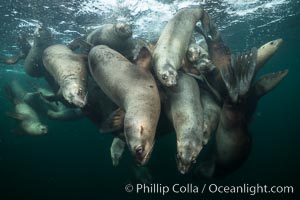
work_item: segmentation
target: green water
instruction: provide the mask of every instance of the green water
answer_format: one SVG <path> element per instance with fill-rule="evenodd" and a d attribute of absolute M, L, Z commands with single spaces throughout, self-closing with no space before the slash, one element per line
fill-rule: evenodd
<path fill-rule="evenodd" d="M 110 147 L 112 139 L 111 135 L 100 134 L 95 126 L 87 119 L 71 122 L 60 122 L 44 119 L 49 126 L 49 134 L 39 137 L 21 136 L 14 133 L 17 123 L 4 114 L 13 109 L 11 103 L 6 99 L 2 89 L 3 85 L 14 79 L 33 80 L 26 75 L 9 72 L 0 69 L 0 129 L 0 199 L 6 200 L 15 199 L 92 199 L 228 199 L 296 199 L 295 195 L 287 194 L 277 194 L 273 196 L 268 194 L 252 196 L 248 195 L 211 194 L 175 194 L 171 192 L 164 196 L 160 194 L 145 195 L 125 192 L 124 188 L 130 178 L 133 162 L 131 155 L 126 151 L 118 167 L 113 167 L 110 158 Z M 200 187 L 204 184 L 231 185 L 240 185 L 244 184 L 254 185 L 258 184 L 271 186 L 276 185 L 284 186 L 289 185 L 293 186 L 295 194 L 299 194 L 300 162 L 299 158 L 300 146 L 299 116 L 300 110 L 300 49 L 300 17 L 292 17 L 281 23 L 279 31 L 268 35 L 255 35 L 255 29 L 250 37 L 260 39 L 248 42 L 258 47 L 268 41 L 280 37 L 284 39 L 284 43 L 278 52 L 265 66 L 260 74 L 272 72 L 289 68 L 289 74 L 278 87 L 260 100 L 256 112 L 250 125 L 250 129 L 253 140 L 253 146 L 250 156 L 238 170 L 222 180 L 193 180 L 191 175 L 183 176 L 177 171 L 175 158 L 176 146 L 175 134 L 170 134 L 157 141 L 149 163 L 149 168 L 154 179 L 154 183 L 171 186 L 177 183 L 184 185 L 191 183 Z M 239 43 L 245 38 L 238 34 L 239 37 L 227 37 L 228 44 L 234 49 L 241 49 L 245 46 Z M 22 66 L 23 61 L 13 68 L 17 69 Z M 1 64 L 1 68 L 7 68 L 6 65 Z M 226 30 L 227 32 L 236 30 Z"/>

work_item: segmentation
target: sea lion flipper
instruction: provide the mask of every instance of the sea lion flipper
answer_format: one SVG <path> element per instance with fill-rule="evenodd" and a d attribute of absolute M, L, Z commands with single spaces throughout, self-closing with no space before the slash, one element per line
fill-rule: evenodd
<path fill-rule="evenodd" d="M 237 78 L 235 74 L 234 66 L 234 62 L 231 62 L 231 64 L 228 64 L 225 68 L 225 66 L 219 69 L 222 79 L 224 82 L 225 86 L 226 86 L 229 97 L 232 102 L 236 102 L 238 98 L 238 94 L 239 92 L 237 84 Z M 231 61 L 235 60 L 235 56 L 233 54 L 231 57 Z"/>
<path fill-rule="evenodd" d="M 265 95 L 266 94 L 278 85 L 284 78 L 288 73 L 288 70 L 285 70 L 277 72 L 273 73 L 270 73 L 263 76 L 255 83 L 254 88 L 254 92 L 257 99 L 258 99 Z"/>
<path fill-rule="evenodd" d="M 216 166 L 215 167 L 215 162 L 212 158 L 212 160 L 207 160 L 202 162 L 197 167 L 194 172 L 195 173 L 197 177 L 202 178 L 210 179 L 213 178 Z"/>
<path fill-rule="evenodd" d="M 11 58 L 1 59 L 0 60 L 1 63 L 10 64 L 16 64 L 19 60 L 23 58 L 23 56 L 21 55 L 14 57 Z"/>
<path fill-rule="evenodd" d="M 25 116 L 19 113 L 13 112 L 6 112 L 6 115 L 14 119 L 22 121 L 23 120 L 26 118 Z"/>
<path fill-rule="evenodd" d="M 234 62 L 234 69 L 237 82 L 238 92 L 239 97 L 243 97 L 244 96 L 248 93 L 253 79 L 255 75 L 255 71 L 257 56 L 257 50 L 256 48 L 252 48 L 250 52 L 244 53 L 241 54 L 235 57 L 236 59 L 232 62 Z"/>
<path fill-rule="evenodd" d="M 124 124 L 125 111 L 123 109 L 119 108 L 111 114 L 108 118 L 108 119 L 103 122 L 100 127 L 100 132 L 105 132 L 103 133 L 111 132 L 119 130 L 123 128 Z"/>

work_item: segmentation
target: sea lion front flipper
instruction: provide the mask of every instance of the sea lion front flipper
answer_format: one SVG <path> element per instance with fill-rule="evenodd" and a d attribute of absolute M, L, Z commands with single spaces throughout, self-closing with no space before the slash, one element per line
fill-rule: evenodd
<path fill-rule="evenodd" d="M 266 94 L 278 85 L 288 73 L 288 70 L 285 70 L 277 72 L 268 74 L 267 74 L 261 77 L 255 84 L 253 88 L 254 89 L 254 93 L 257 99 L 258 99 L 265 95 Z"/>
<path fill-rule="evenodd" d="M 255 75 L 255 70 L 257 58 L 257 50 L 256 48 L 252 48 L 250 52 L 244 53 L 239 55 L 235 57 L 235 60 L 233 60 L 234 64 L 235 65 L 233 65 L 237 82 L 238 92 L 238 96 L 240 97 L 244 97 L 249 91 L 253 79 Z"/>
<path fill-rule="evenodd" d="M 114 137 L 113 142 L 112 142 L 110 150 L 112 162 L 114 167 L 116 167 L 119 163 L 120 159 L 122 156 L 125 149 L 126 143 L 126 141 L 124 141 L 118 137 Z"/>
<path fill-rule="evenodd" d="M 19 113 L 13 112 L 6 112 L 6 114 L 7 116 L 17 120 L 23 121 L 22 120 L 26 119 L 26 116 L 23 115 Z"/>
<path fill-rule="evenodd" d="M 124 124 L 125 111 L 123 109 L 119 108 L 111 114 L 108 118 L 108 119 L 103 122 L 100 127 L 100 132 L 105 132 L 103 133 L 112 132 L 119 130 L 123 128 Z"/>

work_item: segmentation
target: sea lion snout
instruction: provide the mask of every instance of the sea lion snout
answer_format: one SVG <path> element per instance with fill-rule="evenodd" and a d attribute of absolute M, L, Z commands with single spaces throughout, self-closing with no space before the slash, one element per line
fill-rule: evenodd
<path fill-rule="evenodd" d="M 168 69 L 163 71 L 165 72 L 164 73 L 160 73 L 159 77 L 158 77 L 160 80 L 162 84 L 168 87 L 169 87 L 177 85 L 178 75 L 177 71 L 172 68 L 171 65 L 167 65 L 164 67 Z"/>
<path fill-rule="evenodd" d="M 200 145 L 191 144 L 191 141 L 189 144 L 183 145 L 177 144 L 178 153 L 177 156 L 177 165 L 178 169 L 181 174 L 185 174 L 188 173 L 192 165 L 196 163 L 196 160 L 199 154 L 203 147 L 204 146 Z"/>
<path fill-rule="evenodd" d="M 64 97 L 68 102 L 73 104 L 81 108 L 85 106 L 87 102 L 87 94 L 85 90 L 81 87 L 78 85 L 67 84 L 65 87 L 67 88 L 63 90 L 63 95 Z"/>

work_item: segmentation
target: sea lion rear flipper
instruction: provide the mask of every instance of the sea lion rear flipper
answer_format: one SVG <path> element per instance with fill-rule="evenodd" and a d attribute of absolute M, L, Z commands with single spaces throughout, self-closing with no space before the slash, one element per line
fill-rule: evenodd
<path fill-rule="evenodd" d="M 270 73 L 263 76 L 257 81 L 253 87 L 256 98 L 258 99 L 265 95 L 266 94 L 278 85 L 288 73 L 288 70 L 285 70 L 277 72 L 273 73 Z"/>
<path fill-rule="evenodd" d="M 252 48 L 250 52 L 244 53 L 235 57 L 237 58 L 233 61 L 234 63 L 234 68 L 237 81 L 238 90 L 239 97 L 242 97 L 246 95 L 249 91 L 253 79 L 255 75 L 255 71 L 257 56 L 257 50 L 256 48 Z"/>
<path fill-rule="evenodd" d="M 105 132 L 103 133 L 112 132 L 119 130 L 123 128 L 124 124 L 125 111 L 120 108 L 119 108 L 111 114 L 108 118 L 108 119 L 103 122 L 100 127 L 100 132 Z"/>
<path fill-rule="evenodd" d="M 23 120 L 26 118 L 25 116 L 19 113 L 13 112 L 6 112 L 6 115 L 14 119 L 22 121 Z"/>
<path fill-rule="evenodd" d="M 21 55 L 14 57 L 11 58 L 1 59 L 0 60 L 1 63 L 10 64 L 16 64 L 19 60 L 23 58 L 23 56 Z"/>

